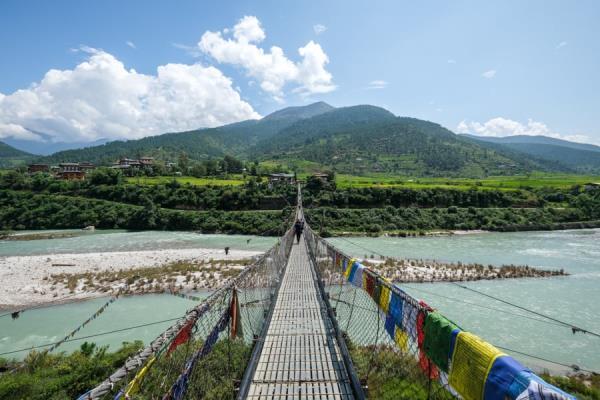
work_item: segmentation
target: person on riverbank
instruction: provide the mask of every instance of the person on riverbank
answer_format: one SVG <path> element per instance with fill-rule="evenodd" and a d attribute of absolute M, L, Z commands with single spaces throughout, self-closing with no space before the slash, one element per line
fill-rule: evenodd
<path fill-rule="evenodd" d="M 302 234 L 304 227 L 304 221 L 298 219 L 294 225 L 294 229 L 297 241 L 298 244 L 300 242 L 300 238 Z"/>

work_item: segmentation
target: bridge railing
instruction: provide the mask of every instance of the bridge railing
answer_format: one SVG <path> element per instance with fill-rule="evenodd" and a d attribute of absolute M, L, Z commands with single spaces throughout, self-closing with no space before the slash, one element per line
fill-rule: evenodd
<path fill-rule="evenodd" d="M 195 307 L 191 309 L 179 320 L 159 335 L 153 342 L 129 359 L 103 382 L 79 397 L 79 399 L 197 399 L 207 397 L 230 398 L 234 396 L 236 382 L 240 380 L 250 357 L 253 345 L 262 329 L 273 299 L 275 291 L 288 258 L 293 240 L 293 232 L 290 228 L 273 247 Z"/>
<path fill-rule="evenodd" d="M 343 330 L 356 372 L 364 387 L 368 398 L 427 399 L 506 400 L 547 400 L 573 399 L 575 398 L 550 385 L 514 359 L 473 334 L 461 330 L 459 326 L 428 306 L 425 302 L 409 295 L 399 287 L 341 251 L 320 237 L 306 224 L 305 232 L 308 245 L 315 257 L 322 283 L 328 293 L 330 304 L 334 307 L 338 325 Z"/>

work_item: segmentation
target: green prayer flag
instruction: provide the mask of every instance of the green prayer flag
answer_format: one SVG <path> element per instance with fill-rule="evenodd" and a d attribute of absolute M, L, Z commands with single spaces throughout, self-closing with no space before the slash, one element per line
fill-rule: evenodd
<path fill-rule="evenodd" d="M 424 339 L 423 348 L 428 358 L 436 364 L 443 371 L 448 372 L 452 333 L 454 329 L 459 329 L 456 325 L 437 312 L 429 312 L 426 317 L 424 327 L 425 338 Z"/>

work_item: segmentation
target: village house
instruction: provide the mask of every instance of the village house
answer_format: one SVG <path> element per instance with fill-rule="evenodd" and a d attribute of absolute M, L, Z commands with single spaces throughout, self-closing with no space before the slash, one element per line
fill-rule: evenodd
<path fill-rule="evenodd" d="M 37 173 L 39 172 L 46 173 L 50 172 L 50 168 L 48 164 L 32 164 L 28 165 L 28 173 L 31 174 Z"/>
<path fill-rule="evenodd" d="M 86 172 L 80 167 L 79 163 L 60 163 L 58 172 L 56 177 L 60 179 L 71 180 L 84 180 Z"/>
<path fill-rule="evenodd" d="M 275 174 L 270 174 L 268 178 L 269 186 L 271 188 L 275 186 L 282 185 L 292 185 L 296 183 L 295 178 L 295 174 L 277 173 L 273 173 Z"/>

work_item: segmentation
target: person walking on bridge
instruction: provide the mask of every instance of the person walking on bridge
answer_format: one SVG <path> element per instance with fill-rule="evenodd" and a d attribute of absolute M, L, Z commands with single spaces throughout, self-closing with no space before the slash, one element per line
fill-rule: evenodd
<path fill-rule="evenodd" d="M 297 219 L 297 220 L 294 225 L 294 229 L 297 241 L 298 244 L 300 242 L 300 238 L 302 234 L 304 227 L 304 221 Z"/>

